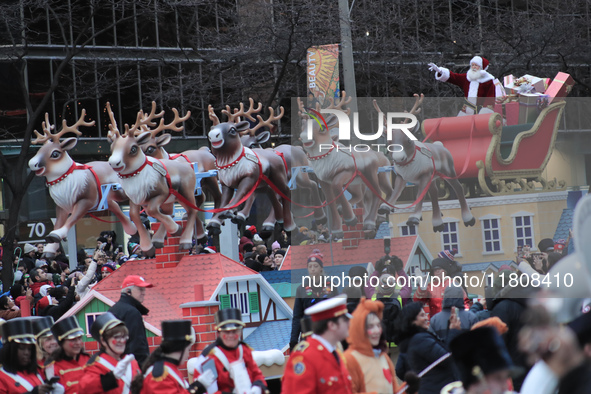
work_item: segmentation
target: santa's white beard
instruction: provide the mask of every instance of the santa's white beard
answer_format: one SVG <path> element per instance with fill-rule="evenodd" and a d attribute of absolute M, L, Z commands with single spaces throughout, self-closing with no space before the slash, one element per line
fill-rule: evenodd
<path fill-rule="evenodd" d="M 482 77 L 483 75 L 483 71 L 481 70 L 476 71 L 471 69 L 467 72 L 467 76 L 468 80 L 472 81 L 476 81 Z"/>

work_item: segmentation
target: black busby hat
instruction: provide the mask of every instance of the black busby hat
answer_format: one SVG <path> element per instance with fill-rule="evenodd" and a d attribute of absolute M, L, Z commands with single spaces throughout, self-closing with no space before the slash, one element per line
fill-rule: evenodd
<path fill-rule="evenodd" d="M 217 312 L 215 316 L 216 328 L 219 331 L 227 331 L 236 329 L 244 327 L 245 324 L 242 321 L 242 314 L 240 310 L 235 308 L 229 308 L 225 309 L 222 309 Z"/>
<path fill-rule="evenodd" d="M 195 335 L 192 326 L 191 321 L 187 320 L 171 320 L 169 321 L 162 321 L 161 325 L 162 331 L 162 340 L 170 342 L 180 342 L 195 343 Z"/>
<path fill-rule="evenodd" d="M 58 342 L 60 342 L 65 339 L 73 339 L 81 336 L 84 334 L 75 317 L 71 316 L 66 318 L 55 323 L 51 329 L 51 330 Z"/>
<path fill-rule="evenodd" d="M 313 333 L 312 324 L 312 320 L 310 316 L 308 315 L 304 315 L 304 317 L 300 319 L 301 329 L 301 335 L 302 339 L 307 337 L 311 335 Z"/>
<path fill-rule="evenodd" d="M 495 329 L 491 327 L 483 327 L 466 332 L 456 337 L 450 344 L 452 354 L 460 373 L 461 380 L 466 390 L 469 386 L 477 382 L 482 376 L 502 370 L 513 370 L 513 364 L 503 341 Z"/>
<path fill-rule="evenodd" d="M 113 315 L 111 312 L 105 312 L 105 313 L 97 317 L 90 328 L 90 332 L 92 336 L 96 341 L 100 343 L 100 338 L 103 336 L 104 332 L 124 323 Z"/>
<path fill-rule="evenodd" d="M 2 326 L 2 337 L 4 343 L 13 342 L 25 344 L 36 344 L 35 337 L 33 330 L 32 324 L 30 320 L 26 318 L 16 318 L 5 322 Z"/>
<path fill-rule="evenodd" d="M 53 335 L 50 328 L 54 325 L 54 321 L 53 317 L 49 316 L 34 316 L 29 318 L 31 321 L 34 335 L 37 341 L 38 340 L 43 337 L 45 337 Z"/>

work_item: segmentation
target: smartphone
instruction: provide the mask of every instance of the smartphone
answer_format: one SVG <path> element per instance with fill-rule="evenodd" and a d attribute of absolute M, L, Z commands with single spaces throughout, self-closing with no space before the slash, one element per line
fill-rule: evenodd
<path fill-rule="evenodd" d="M 458 308 L 454 306 L 452 306 L 451 311 L 451 316 L 457 317 L 458 312 Z"/>
<path fill-rule="evenodd" d="M 202 364 L 202 371 L 204 372 L 208 370 L 211 370 L 214 375 L 214 379 L 217 379 L 218 376 L 216 368 L 214 359 L 212 359 L 210 358 Z"/>

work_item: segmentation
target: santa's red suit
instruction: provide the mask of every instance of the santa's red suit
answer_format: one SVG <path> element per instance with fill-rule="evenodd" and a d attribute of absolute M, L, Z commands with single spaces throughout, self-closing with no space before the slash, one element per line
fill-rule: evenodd
<path fill-rule="evenodd" d="M 477 79 L 471 80 L 468 73 L 455 73 L 444 67 L 439 67 L 435 75 L 437 80 L 454 84 L 462 88 L 466 100 L 466 104 L 462 111 L 467 115 L 471 115 L 475 113 L 479 113 L 492 112 L 492 107 L 494 104 L 496 94 L 494 81 L 495 77 L 486 71 L 489 63 L 488 60 L 476 55 L 470 63 L 476 63 L 481 67 L 480 74 Z"/>

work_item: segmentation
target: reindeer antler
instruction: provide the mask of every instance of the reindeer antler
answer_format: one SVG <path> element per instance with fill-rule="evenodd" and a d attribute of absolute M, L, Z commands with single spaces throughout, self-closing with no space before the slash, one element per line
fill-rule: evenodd
<path fill-rule="evenodd" d="M 341 98 L 336 106 L 335 103 L 335 99 L 331 97 L 329 98 L 330 104 L 327 108 L 328 109 L 337 109 L 343 111 L 348 115 L 350 114 L 350 108 L 343 109 L 343 105 L 347 105 L 352 101 L 352 97 L 347 97 L 346 92 L 342 90 Z"/>
<path fill-rule="evenodd" d="M 142 117 L 141 121 L 142 125 L 151 126 L 156 126 L 156 122 L 154 122 L 154 119 L 161 118 L 163 117 L 165 112 L 163 110 L 157 114 L 155 113 L 156 109 L 156 102 L 152 101 L 150 114 L 146 115 L 144 115 L 143 110 L 141 111 L 142 115 Z"/>
<path fill-rule="evenodd" d="M 230 113 L 230 107 L 226 105 L 226 110 L 221 111 L 228 116 L 228 122 L 232 122 L 237 123 L 237 119 L 242 116 L 249 119 L 253 122 L 257 120 L 251 115 L 262 112 L 262 105 L 259 101 L 257 108 L 254 107 L 254 100 L 251 98 L 249 98 L 249 107 L 248 111 L 244 112 L 244 105 L 241 101 L 239 109 L 234 109 L 234 113 Z"/>
<path fill-rule="evenodd" d="M 415 97 L 415 102 L 410 112 L 411 114 L 415 115 L 419 114 L 422 108 L 420 107 L 424 99 L 424 95 L 422 92 L 419 97 L 419 95 L 415 93 L 415 94 L 412 95 Z"/>
<path fill-rule="evenodd" d="M 215 113 L 215 112 L 212 105 L 208 105 L 208 110 L 209 118 L 213 123 L 214 126 L 219 125 L 220 123 L 219 119 Z"/>
<path fill-rule="evenodd" d="M 274 114 L 274 110 L 271 106 L 269 109 L 270 114 L 268 119 L 264 120 L 260 115 L 257 115 L 258 123 L 255 127 L 246 131 L 239 133 L 242 135 L 249 134 L 254 136 L 256 131 L 257 130 L 265 126 L 272 128 L 272 122 L 278 120 L 282 118 L 285 112 L 283 107 L 281 105 L 279 114 L 276 117 Z"/>
<path fill-rule="evenodd" d="M 121 137 L 122 135 L 119 130 L 113 112 L 111 108 L 110 102 L 107 102 L 106 106 L 107 108 L 107 112 L 109 116 L 110 120 L 108 136 L 109 138 L 113 139 L 117 137 Z M 122 134 L 126 136 L 126 133 Z"/>
<path fill-rule="evenodd" d="M 95 121 L 85 122 L 84 120 L 86 113 L 85 109 L 82 109 L 80 117 L 77 122 L 72 125 L 67 125 L 67 121 L 64 119 L 62 122 L 62 128 L 59 132 L 54 134 L 55 133 L 50 132 L 55 129 L 55 126 L 50 124 L 49 119 L 48 113 L 45 114 L 45 121 L 42 122 L 42 128 L 44 132 L 44 136 L 35 130 L 34 131 L 37 137 L 31 144 L 36 144 L 43 143 L 51 139 L 53 142 L 58 143 L 61 137 L 69 132 L 74 133 L 77 137 L 83 134 L 77 129 L 81 126 L 91 127 L 95 125 Z"/>
<path fill-rule="evenodd" d="M 308 115 L 304 105 L 301 99 L 298 96 L 297 100 L 298 106 L 298 114 L 301 118 L 306 119 L 310 119 L 310 116 Z"/>
<path fill-rule="evenodd" d="M 137 130 L 141 132 L 144 126 L 147 132 L 148 131 L 154 136 L 155 136 L 162 131 L 166 130 L 170 130 L 179 132 L 184 129 L 184 125 L 176 125 L 189 119 L 191 112 L 189 111 L 182 117 L 179 116 L 179 111 L 175 108 L 171 108 L 175 116 L 173 120 L 170 123 L 166 124 L 164 120 L 161 116 L 156 115 L 156 117 L 160 117 L 160 123 L 156 128 L 152 129 L 148 126 L 155 124 L 152 121 L 153 117 L 147 116 L 143 117 L 143 111 L 140 111 L 139 121 L 134 124 L 133 128 L 135 133 L 137 134 Z M 163 115 L 164 110 L 160 113 Z"/>

